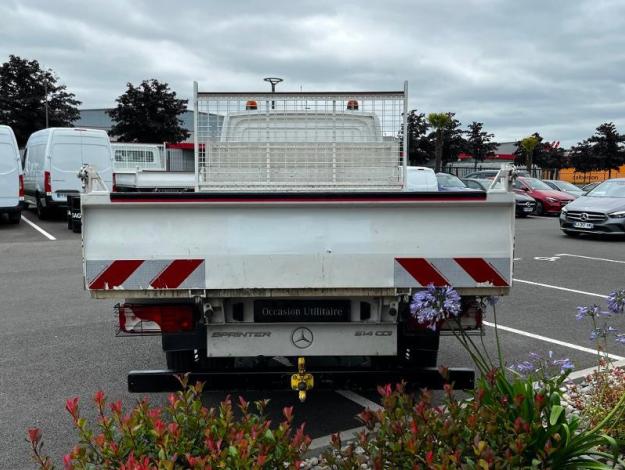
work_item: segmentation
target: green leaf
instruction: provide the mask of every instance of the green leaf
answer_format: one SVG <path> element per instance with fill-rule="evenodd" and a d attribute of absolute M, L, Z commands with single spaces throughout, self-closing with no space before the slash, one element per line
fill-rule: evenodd
<path fill-rule="evenodd" d="M 273 432 L 270 430 L 272 429 L 267 429 L 264 435 L 265 438 L 273 442 L 275 442 L 275 438 Z"/>
<path fill-rule="evenodd" d="M 560 405 L 554 405 L 551 410 L 550 418 L 549 421 L 551 426 L 552 426 L 556 425 L 560 417 L 564 410 L 564 409 L 565 408 Z"/>
<path fill-rule="evenodd" d="M 228 453 L 231 457 L 235 457 L 238 456 L 238 449 L 234 446 L 230 445 L 228 449 Z"/>

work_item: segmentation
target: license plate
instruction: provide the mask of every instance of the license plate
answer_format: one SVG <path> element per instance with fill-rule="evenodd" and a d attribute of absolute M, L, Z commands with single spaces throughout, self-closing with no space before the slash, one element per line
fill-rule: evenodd
<path fill-rule="evenodd" d="M 589 229 L 593 229 L 594 227 L 595 226 L 591 223 L 583 222 L 574 222 L 573 226 L 575 227 L 573 228 Z"/>
<path fill-rule="evenodd" d="M 254 322 L 346 322 L 350 321 L 351 302 L 343 300 L 303 300 L 299 301 L 287 300 L 258 300 L 254 302 Z"/>
<path fill-rule="evenodd" d="M 535 210 L 531 207 L 524 207 L 523 210 L 525 212 L 532 212 Z"/>

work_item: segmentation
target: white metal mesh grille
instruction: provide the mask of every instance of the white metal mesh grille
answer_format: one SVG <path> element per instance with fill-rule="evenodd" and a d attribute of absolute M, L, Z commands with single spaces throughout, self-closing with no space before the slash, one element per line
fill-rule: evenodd
<path fill-rule="evenodd" d="M 198 93 L 196 126 L 197 178 L 199 190 L 392 190 L 402 188 L 400 146 L 400 138 L 404 108 L 404 92 L 355 93 Z"/>

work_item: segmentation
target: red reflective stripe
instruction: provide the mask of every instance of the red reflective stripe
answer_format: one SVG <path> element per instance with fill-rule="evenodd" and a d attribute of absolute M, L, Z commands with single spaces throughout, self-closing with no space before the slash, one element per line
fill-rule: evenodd
<path fill-rule="evenodd" d="M 509 284 L 494 268 L 492 265 L 482 258 L 453 258 L 476 282 L 489 282 L 498 287 L 504 286 L 508 286 Z"/>
<path fill-rule="evenodd" d="M 450 285 L 449 281 L 442 276 L 434 266 L 429 263 L 425 258 L 396 258 L 396 260 L 417 282 L 423 286 L 427 286 L 429 284 L 433 284 L 436 286 L 445 286 Z"/>
<path fill-rule="evenodd" d="M 151 287 L 161 289 L 172 288 L 176 288 L 204 261 L 201 259 L 182 259 L 180 260 L 175 260 L 164 269 L 156 278 L 151 281 Z"/>
<path fill-rule="evenodd" d="M 89 288 L 92 289 L 112 289 L 123 284 L 133 272 L 141 266 L 144 262 L 143 260 L 116 260 L 111 263 L 95 280 L 90 283 Z"/>

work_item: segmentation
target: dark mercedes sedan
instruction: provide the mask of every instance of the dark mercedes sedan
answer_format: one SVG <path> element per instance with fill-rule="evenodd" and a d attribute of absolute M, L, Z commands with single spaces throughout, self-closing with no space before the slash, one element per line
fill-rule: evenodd
<path fill-rule="evenodd" d="M 605 180 L 584 196 L 580 197 L 563 208 L 560 215 L 560 227 L 565 234 L 572 236 L 582 233 L 587 233 L 611 235 L 625 235 L 625 178 Z"/>

